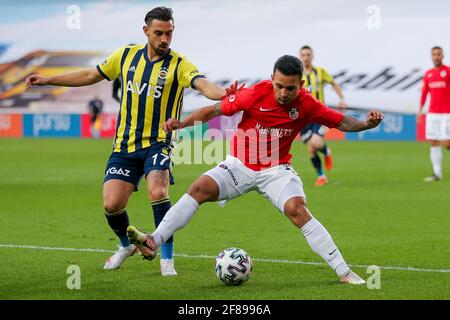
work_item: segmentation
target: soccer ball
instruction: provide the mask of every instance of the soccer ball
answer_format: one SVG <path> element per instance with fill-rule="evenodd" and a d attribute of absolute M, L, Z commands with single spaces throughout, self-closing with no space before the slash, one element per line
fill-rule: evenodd
<path fill-rule="evenodd" d="M 215 269 L 217 277 L 224 283 L 227 285 L 239 285 L 243 283 L 248 280 L 252 272 L 252 260 L 248 253 L 243 250 L 239 248 L 228 248 L 219 253 L 219 254 L 216 258 L 216 265 Z"/>

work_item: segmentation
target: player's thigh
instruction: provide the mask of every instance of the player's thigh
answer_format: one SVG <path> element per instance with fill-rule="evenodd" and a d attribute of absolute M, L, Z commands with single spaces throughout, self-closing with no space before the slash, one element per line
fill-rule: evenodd
<path fill-rule="evenodd" d="M 103 206 L 106 212 L 111 214 L 118 212 L 123 209 L 127 206 L 128 200 L 131 195 L 135 190 L 135 185 L 128 182 L 116 179 L 110 179 L 103 184 Z"/>
<path fill-rule="evenodd" d="M 432 141 L 439 141 L 443 139 L 442 132 L 442 128 L 443 118 L 441 114 L 438 114 L 428 113 L 426 117 L 425 132 L 425 136 L 427 140 Z"/>
<path fill-rule="evenodd" d="M 312 149 L 316 150 L 321 149 L 323 148 L 325 141 L 324 142 L 324 137 L 317 133 L 313 133 L 311 137 L 308 142 L 308 146 Z"/>
<path fill-rule="evenodd" d="M 155 201 L 163 199 L 168 197 L 169 193 L 169 178 L 170 174 L 168 168 L 163 170 L 153 170 L 149 172 L 146 176 L 147 186 L 147 192 L 148 196 L 151 201 Z"/>
<path fill-rule="evenodd" d="M 121 210 L 126 206 L 128 199 L 133 192 L 138 190 L 139 183 L 143 173 L 143 163 L 138 159 L 133 158 L 128 155 L 124 155 L 119 153 L 112 153 L 109 159 L 106 167 L 103 188 L 103 201 L 105 210 L 109 212 L 118 208 Z"/>
<path fill-rule="evenodd" d="M 231 156 L 227 156 L 226 160 L 215 167 L 204 173 L 204 175 L 208 176 L 214 180 L 219 189 L 218 199 L 219 201 L 226 200 L 230 200 L 255 188 L 255 183 L 256 183 L 254 171 L 248 168 L 236 158 Z"/>
<path fill-rule="evenodd" d="M 282 213 L 284 213 L 285 205 L 288 200 L 294 197 L 307 198 L 303 189 L 303 184 L 300 178 L 290 164 L 283 164 L 261 172 L 257 180 L 258 192 L 271 201 L 274 206 Z"/>

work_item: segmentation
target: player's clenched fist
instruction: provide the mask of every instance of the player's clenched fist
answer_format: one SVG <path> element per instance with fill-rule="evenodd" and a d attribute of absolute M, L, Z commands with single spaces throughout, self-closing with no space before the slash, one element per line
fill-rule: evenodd
<path fill-rule="evenodd" d="M 385 115 L 381 112 L 376 110 L 372 110 L 368 113 L 367 118 L 367 120 L 366 120 L 368 128 L 373 128 L 379 125 L 379 123 L 383 120 L 384 116 Z"/>
<path fill-rule="evenodd" d="M 172 118 L 171 118 L 165 122 L 162 126 L 164 131 L 167 133 L 172 132 L 170 131 L 176 130 L 181 128 L 181 123 L 179 120 Z"/>
<path fill-rule="evenodd" d="M 34 85 L 44 85 L 48 84 L 48 79 L 45 77 L 38 74 L 34 74 L 26 78 L 25 83 L 26 83 L 26 87 L 29 88 Z"/>

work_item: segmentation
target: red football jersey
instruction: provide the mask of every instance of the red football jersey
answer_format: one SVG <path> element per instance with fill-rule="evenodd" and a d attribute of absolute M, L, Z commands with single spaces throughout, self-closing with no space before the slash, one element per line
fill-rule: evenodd
<path fill-rule="evenodd" d="M 344 115 L 326 106 L 317 100 L 305 89 L 301 88 L 297 97 L 290 105 L 281 105 L 276 102 L 271 81 L 262 81 L 249 88 L 244 89 L 222 100 L 222 111 L 224 115 L 230 116 L 239 111 L 243 111 L 242 118 L 230 142 L 231 155 L 238 158 L 248 167 L 256 171 L 276 165 L 290 162 L 291 157 L 290 150 L 293 141 L 304 126 L 311 123 L 322 124 L 330 128 L 336 127 L 343 119 Z"/>
<path fill-rule="evenodd" d="M 427 71 L 426 72 L 423 78 L 423 86 L 421 100 L 421 105 L 422 107 L 425 103 L 428 93 L 430 93 L 430 103 L 429 107 L 428 112 L 433 113 L 450 113 L 450 67 L 443 65 L 438 68 L 433 68 Z"/>

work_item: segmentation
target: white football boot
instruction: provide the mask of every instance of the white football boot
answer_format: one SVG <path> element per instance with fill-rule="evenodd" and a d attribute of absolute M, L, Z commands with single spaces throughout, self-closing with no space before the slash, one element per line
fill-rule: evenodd
<path fill-rule="evenodd" d="M 345 275 L 340 278 L 340 282 L 345 283 L 357 285 L 365 284 L 367 282 L 364 280 L 355 273 L 353 271 L 349 270 Z"/>
<path fill-rule="evenodd" d="M 434 174 L 430 176 L 425 178 L 424 179 L 425 182 L 436 182 L 442 180 L 442 177 L 441 177 L 437 175 Z"/>
<path fill-rule="evenodd" d="M 125 247 L 119 246 L 119 247 L 118 251 L 111 256 L 106 262 L 103 268 L 105 270 L 109 270 L 118 269 L 127 258 L 135 254 L 137 250 L 137 247 L 133 244 L 128 245 L 130 246 Z"/>
<path fill-rule="evenodd" d="M 174 267 L 174 260 L 172 259 L 161 259 L 160 261 L 161 275 L 164 276 L 176 276 L 177 274 Z"/>

